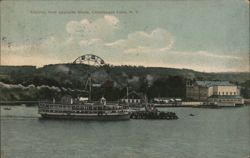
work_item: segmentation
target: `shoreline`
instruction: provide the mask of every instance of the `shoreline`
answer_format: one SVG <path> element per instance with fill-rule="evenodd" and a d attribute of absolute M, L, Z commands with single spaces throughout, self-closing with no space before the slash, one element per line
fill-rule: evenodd
<path fill-rule="evenodd" d="M 241 107 L 250 106 L 250 104 L 249 103 L 245 103 L 247 104 L 233 106 L 229 105 L 215 105 L 217 106 L 211 105 L 172 105 L 166 104 L 158 105 L 160 104 L 154 105 L 154 107 L 159 108 L 207 108 L 212 109 L 229 108 L 237 108 Z M 31 107 L 38 106 L 39 101 L 0 101 L 0 106 L 24 106 Z"/>

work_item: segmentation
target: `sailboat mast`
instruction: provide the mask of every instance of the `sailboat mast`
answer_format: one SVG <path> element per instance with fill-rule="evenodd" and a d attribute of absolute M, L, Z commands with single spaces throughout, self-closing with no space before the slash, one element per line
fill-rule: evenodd
<path fill-rule="evenodd" d="M 129 107 L 129 87 L 127 86 L 126 90 L 127 88 L 127 103 Z"/>
<path fill-rule="evenodd" d="M 91 101 L 91 95 L 92 87 L 91 78 L 90 75 L 88 81 L 89 79 L 89 101 Z"/>

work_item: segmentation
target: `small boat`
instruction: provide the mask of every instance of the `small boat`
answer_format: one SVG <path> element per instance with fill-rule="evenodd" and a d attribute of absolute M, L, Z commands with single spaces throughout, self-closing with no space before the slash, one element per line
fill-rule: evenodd
<path fill-rule="evenodd" d="M 11 110 L 11 108 L 9 107 L 5 107 L 4 110 Z"/>

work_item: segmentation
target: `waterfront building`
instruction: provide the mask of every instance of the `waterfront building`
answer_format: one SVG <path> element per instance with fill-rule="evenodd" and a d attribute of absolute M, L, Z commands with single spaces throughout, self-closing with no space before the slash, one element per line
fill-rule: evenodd
<path fill-rule="evenodd" d="M 132 105 L 139 105 L 145 103 L 145 97 L 144 99 L 143 94 L 135 92 L 136 91 L 131 91 L 133 92 L 127 93 L 129 94 L 125 96 L 121 99 L 121 103 L 124 103 Z"/>
<path fill-rule="evenodd" d="M 235 106 L 236 105 L 240 105 L 244 104 L 244 100 L 241 96 L 237 95 L 212 95 L 212 96 L 208 98 L 208 102 L 211 103 L 216 103 L 218 105 L 231 105 Z"/>
<path fill-rule="evenodd" d="M 188 82 L 186 85 L 186 97 L 188 100 L 197 101 L 215 102 L 222 103 L 242 104 L 244 103 L 244 99 L 240 96 L 240 90 L 238 86 L 231 83 L 227 81 L 197 81 L 193 82 Z"/>

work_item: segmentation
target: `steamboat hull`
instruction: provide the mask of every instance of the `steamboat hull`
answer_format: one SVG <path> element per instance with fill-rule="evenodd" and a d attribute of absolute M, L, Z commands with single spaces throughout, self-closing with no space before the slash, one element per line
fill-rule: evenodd
<path fill-rule="evenodd" d="M 78 115 L 70 114 L 72 115 L 66 114 L 50 114 L 46 113 L 48 114 L 41 114 L 41 118 L 44 119 L 61 119 L 78 120 L 83 120 L 92 121 L 90 120 L 97 121 L 112 121 L 125 120 L 129 120 L 130 118 L 130 114 L 124 114 L 108 115 Z"/>

